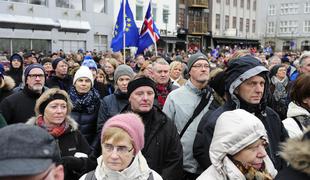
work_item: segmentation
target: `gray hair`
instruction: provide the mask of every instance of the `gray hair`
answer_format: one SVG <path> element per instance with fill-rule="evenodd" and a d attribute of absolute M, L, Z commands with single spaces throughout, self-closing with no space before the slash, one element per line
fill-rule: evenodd
<path fill-rule="evenodd" d="M 170 66 L 169 65 L 169 64 L 164 58 L 160 57 L 161 58 L 156 58 L 156 62 L 155 60 L 152 64 L 152 69 L 154 69 L 157 64 L 166 65 Z"/>
<path fill-rule="evenodd" d="M 308 58 L 309 56 L 310 58 L 310 51 L 306 51 L 300 56 L 299 60 L 299 64 L 301 68 L 304 64 L 304 59 Z"/>

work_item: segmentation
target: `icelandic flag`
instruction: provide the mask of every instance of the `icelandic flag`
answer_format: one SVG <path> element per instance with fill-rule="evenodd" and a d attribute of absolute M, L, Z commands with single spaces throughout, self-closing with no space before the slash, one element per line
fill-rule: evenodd
<path fill-rule="evenodd" d="M 133 46 L 137 47 L 138 43 L 139 34 L 139 30 L 134 20 L 134 17 L 131 10 L 129 5 L 128 0 L 126 0 L 125 9 L 125 21 L 124 23 L 123 10 L 124 4 L 123 4 L 125 0 L 122 0 L 121 6 L 118 15 L 114 30 L 111 46 L 114 52 L 122 50 L 124 48 L 123 39 L 124 33 L 125 35 L 125 47 Z"/>
<path fill-rule="evenodd" d="M 151 2 L 150 2 L 146 13 L 144 21 L 142 26 L 138 43 L 138 49 L 136 53 L 137 54 L 142 54 L 144 50 L 150 46 L 151 45 L 157 42 L 160 38 L 160 34 L 152 18 L 151 13 Z"/>

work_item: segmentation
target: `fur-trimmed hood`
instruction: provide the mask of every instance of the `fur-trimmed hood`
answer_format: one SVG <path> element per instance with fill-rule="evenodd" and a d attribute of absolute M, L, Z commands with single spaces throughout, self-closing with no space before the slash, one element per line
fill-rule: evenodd
<path fill-rule="evenodd" d="M 74 131 L 78 130 L 78 124 L 74 119 L 69 116 L 67 116 L 65 120 L 68 122 L 72 129 Z M 37 117 L 35 116 L 32 117 L 25 123 L 31 125 L 36 125 L 36 123 Z"/>
<path fill-rule="evenodd" d="M 282 146 L 282 152 L 280 153 L 283 158 L 295 169 L 299 171 L 307 174 L 310 175 L 310 139 L 299 137 L 297 138 L 288 139 L 287 142 L 283 143 Z M 308 129 L 308 134 L 310 133 L 310 129 Z"/>
<path fill-rule="evenodd" d="M 4 87 L 3 85 L 2 89 L 7 90 L 11 90 L 15 87 L 15 83 L 14 79 L 9 76 L 6 76 L 5 74 L 4 79 Z"/>

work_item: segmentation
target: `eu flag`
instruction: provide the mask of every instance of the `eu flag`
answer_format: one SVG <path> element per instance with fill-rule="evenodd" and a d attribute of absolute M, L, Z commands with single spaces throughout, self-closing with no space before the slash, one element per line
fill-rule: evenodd
<path fill-rule="evenodd" d="M 138 49 L 136 53 L 136 54 L 140 54 L 143 53 L 144 49 L 148 48 L 148 47 L 156 42 L 160 37 L 159 31 L 158 30 L 152 18 L 151 13 L 151 2 L 150 2 L 146 13 L 144 21 L 142 26 L 138 44 Z"/>
<path fill-rule="evenodd" d="M 112 40 L 111 47 L 112 48 L 114 52 L 119 51 L 124 48 L 123 39 L 125 33 L 125 47 L 134 46 L 136 47 L 138 43 L 139 33 L 139 31 L 135 23 L 133 15 L 129 5 L 128 0 L 126 0 L 125 9 L 125 20 L 123 16 L 124 5 L 123 7 L 124 0 L 122 0 L 121 6 L 118 15 L 114 30 L 114 35 Z"/>

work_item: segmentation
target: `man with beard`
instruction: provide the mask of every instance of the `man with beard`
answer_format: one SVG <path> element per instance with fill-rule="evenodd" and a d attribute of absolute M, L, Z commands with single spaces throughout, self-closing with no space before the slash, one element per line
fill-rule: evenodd
<path fill-rule="evenodd" d="M 44 91 L 45 77 L 45 73 L 42 65 L 38 64 L 32 64 L 27 66 L 24 72 L 24 86 L 21 90 L 16 93 L 9 96 L 2 100 L 0 106 L 0 110 L 7 123 L 10 124 L 22 122 L 26 122 L 29 118 L 35 115 L 34 109 L 36 101 Z"/>
<path fill-rule="evenodd" d="M 199 168 L 197 161 L 193 157 L 193 153 L 192 149 L 197 127 L 200 121 L 202 116 L 214 105 L 210 103 L 213 101 L 213 97 L 211 89 L 207 85 L 209 77 L 209 71 L 210 71 L 208 59 L 204 54 L 200 53 L 196 53 L 190 57 L 188 62 L 189 76 L 190 76 L 185 85 L 171 92 L 168 96 L 165 104 L 163 108 L 163 111 L 176 125 L 181 137 L 181 142 L 183 146 L 183 160 L 184 179 L 189 180 L 196 179 L 201 172 L 202 172 Z M 195 113 L 197 117 L 193 117 L 194 112 L 197 106 L 201 107 L 199 112 Z M 199 105 L 202 99 L 205 102 L 203 106 Z"/>

